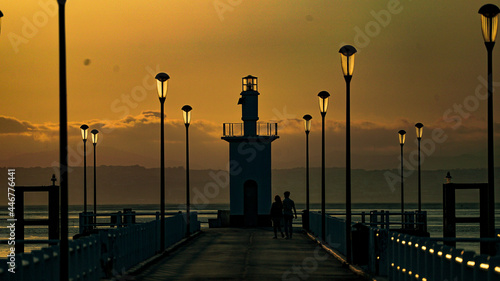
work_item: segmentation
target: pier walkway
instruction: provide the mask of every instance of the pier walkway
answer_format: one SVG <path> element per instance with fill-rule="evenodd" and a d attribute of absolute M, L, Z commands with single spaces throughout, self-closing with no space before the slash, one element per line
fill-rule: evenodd
<path fill-rule="evenodd" d="M 367 279 L 353 273 L 303 233 L 294 233 L 293 239 L 272 239 L 273 233 L 270 228 L 220 228 L 203 230 L 201 234 L 151 265 L 142 269 L 132 280 L 260 280 L 340 280 L 359 281 Z"/>

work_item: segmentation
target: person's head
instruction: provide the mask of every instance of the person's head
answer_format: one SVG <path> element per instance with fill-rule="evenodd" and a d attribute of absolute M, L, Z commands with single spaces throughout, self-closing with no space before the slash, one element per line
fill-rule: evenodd
<path fill-rule="evenodd" d="M 275 199 L 275 202 L 281 202 L 281 199 L 279 195 L 276 195 L 274 199 Z"/>
<path fill-rule="evenodd" d="M 284 197 L 287 198 L 289 198 L 290 194 L 290 192 L 289 191 L 285 191 L 284 193 Z"/>

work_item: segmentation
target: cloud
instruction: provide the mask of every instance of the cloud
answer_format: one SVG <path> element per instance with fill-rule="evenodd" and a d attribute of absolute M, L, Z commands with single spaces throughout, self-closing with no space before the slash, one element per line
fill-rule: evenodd
<path fill-rule="evenodd" d="M 0 116 L 0 135 L 7 136 L 7 135 L 14 136 L 19 136 L 28 137 L 33 139 L 38 142 L 48 142 L 53 140 L 57 137 L 58 129 L 58 125 L 50 123 L 37 124 L 33 124 L 28 121 L 23 121 L 13 117 L 4 116 Z"/>
<path fill-rule="evenodd" d="M 160 115 L 158 111 L 144 111 L 137 115 L 131 115 L 115 120 L 89 120 L 85 122 L 91 129 L 98 129 L 100 133 L 98 145 L 99 165 L 140 165 L 148 167 L 157 167 L 159 162 L 160 132 Z M 389 123 L 369 120 L 353 120 L 351 126 L 352 164 L 354 168 L 398 168 L 400 151 L 397 132 L 401 129 L 407 130 L 407 141 L 404 148 L 405 155 L 409 155 L 417 149 L 414 123 L 406 119 L 399 119 Z M 436 143 L 432 153 L 426 157 L 425 168 L 440 168 L 452 164 L 459 167 L 475 167 L 476 164 L 467 162 L 470 157 L 481 159 L 485 157 L 487 135 L 484 121 L 471 117 L 458 126 L 454 123 L 438 120 L 432 124 L 424 124 L 424 139 L 430 140 L 435 132 L 442 132 L 447 139 L 441 143 Z M 1 148 L 0 155 L 5 158 L 0 163 L 5 163 L 9 159 L 16 159 L 16 155 L 28 154 L 23 159 L 32 159 L 39 154 L 42 159 L 48 150 L 57 151 L 59 124 L 55 123 L 35 124 L 12 117 L 0 116 L 0 141 L 5 145 Z M 193 168 L 215 168 L 224 169 L 228 161 L 228 144 L 221 139 L 223 125 L 209 120 L 197 119 L 189 127 L 191 163 Z M 288 119 L 272 120 L 278 123 L 278 134 L 280 138 L 273 143 L 273 168 L 288 168 L 304 166 L 304 150 L 305 141 L 304 124 L 301 118 L 292 117 Z M 182 119 L 165 119 L 166 166 L 183 166 L 185 162 L 185 127 Z M 327 167 L 341 167 L 345 166 L 345 121 L 326 119 L 326 143 Z M 68 136 L 72 166 L 79 166 L 83 164 L 83 144 L 81 140 L 80 127 L 84 122 L 71 121 L 69 125 Z M 315 118 L 310 135 L 310 146 L 311 166 L 318 166 L 321 154 L 321 118 Z M 92 151 L 87 146 L 87 153 L 92 156 Z M 29 160 L 26 167 L 35 162 Z M 58 159 L 55 151 L 53 158 Z"/>
<path fill-rule="evenodd" d="M 30 123 L 31 122 L 26 121 L 22 121 L 12 117 L 4 116 L 0 116 L 0 134 L 12 134 L 27 133 L 35 129 L 35 126 Z"/>

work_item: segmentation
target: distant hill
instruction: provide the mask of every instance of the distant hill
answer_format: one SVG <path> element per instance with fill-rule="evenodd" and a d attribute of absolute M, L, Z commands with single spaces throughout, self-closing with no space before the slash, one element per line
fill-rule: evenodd
<path fill-rule="evenodd" d="M 145 168 L 141 166 L 98 166 L 97 171 L 97 204 L 154 204 L 159 202 L 160 168 Z M 352 197 L 353 203 L 400 203 L 400 198 L 399 170 L 362 170 L 358 169 L 352 171 Z M 229 202 L 229 184 L 227 171 L 215 170 L 190 170 L 192 204 L 213 204 Z M 298 203 L 305 203 L 305 169 L 301 168 L 273 170 L 272 181 L 273 194 L 282 194 L 287 190 L 291 192 L 291 197 Z M 422 203 L 442 203 L 442 186 L 447 170 L 424 170 L 422 174 Z M 185 171 L 183 167 L 166 168 L 166 204 L 185 204 Z M 345 203 L 345 170 L 341 168 L 326 168 L 326 199 L 328 203 Z M 33 168 L 16 168 L 16 185 L 51 185 L 50 179 L 53 173 L 59 178 L 58 169 L 37 167 Z M 70 204 L 83 205 L 83 167 L 70 168 L 69 179 Z M 486 182 L 487 173 L 485 169 L 463 169 L 459 170 L 450 170 L 454 182 L 466 182 L 473 183 Z M 405 171 L 405 203 L 417 203 L 417 171 Z M 310 168 L 310 198 L 312 203 L 318 203 L 321 199 L 321 168 Z M 478 192 L 459 191 L 457 195 L 457 202 L 477 202 L 479 198 Z M 93 202 L 93 167 L 87 167 L 87 178 L 88 201 L 91 206 Z M 34 193 L 27 196 L 27 204 L 46 204 L 48 196 Z M 496 185 L 498 191 L 500 182 L 500 169 L 496 168 Z M 7 203 L 7 190 L 0 195 L 2 202 Z M 7 168 L 0 168 L 0 174 L 7 178 Z M 496 202 L 500 199 L 500 192 L 496 191 Z"/>

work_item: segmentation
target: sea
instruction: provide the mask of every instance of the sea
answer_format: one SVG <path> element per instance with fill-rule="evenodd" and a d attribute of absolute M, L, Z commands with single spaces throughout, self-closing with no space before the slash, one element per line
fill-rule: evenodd
<path fill-rule="evenodd" d="M 138 214 L 147 213 L 152 215 L 136 216 L 136 223 L 140 223 L 150 221 L 155 219 L 154 213 L 158 212 L 159 208 L 158 204 L 138 204 L 136 205 L 106 205 L 98 206 L 97 211 L 99 214 L 114 213 L 127 209 L 131 209 Z M 432 237 L 442 237 L 443 223 L 443 212 L 441 204 L 422 204 L 422 210 L 427 212 L 428 224 L 428 231 Z M 191 206 L 191 210 L 199 212 L 198 218 L 201 223 L 201 229 L 208 228 L 208 219 L 217 217 L 217 210 L 229 210 L 229 204 L 210 204 L 202 206 L 194 205 Z M 390 203 L 366 203 L 358 204 L 354 203 L 352 206 L 352 213 L 356 214 L 364 212 L 367 213 L 374 210 L 379 211 L 383 210 L 396 213 L 401 211 L 400 204 Z M 79 205 L 71 205 L 69 208 L 69 239 L 79 233 L 79 215 L 83 210 L 83 206 Z M 456 205 L 456 217 L 479 217 L 479 205 L 476 203 L 462 203 Z M 457 237 L 479 238 L 479 223 L 457 224 Z M 48 206 L 43 206 L 27 205 L 24 210 L 26 219 L 48 219 Z M 25 239 L 48 239 L 48 230 L 46 226 L 25 226 Z M 7 240 L 10 233 L 8 227 L 8 206 L 0 206 L 0 230 L 0 240 Z M 345 204 L 326 204 L 326 213 L 345 213 Z M 457 243 L 457 248 L 475 251 L 479 254 L 479 243 L 471 242 L 467 243 Z M 166 213 L 172 213 L 180 211 L 185 211 L 184 205 L 170 205 L 166 204 Z M 305 207 L 305 204 L 296 204 L 299 215 L 294 224 L 295 228 L 300 228 L 301 224 L 301 219 L 300 214 Z M 5 258 L 9 252 L 9 246 L 4 243 L 0 243 L 0 258 Z M 25 252 L 42 248 L 47 246 L 42 244 L 26 244 L 25 248 Z M 496 215 L 496 228 L 500 229 L 500 204 L 497 204 L 495 209 Z M 405 211 L 411 211 L 416 210 L 416 204 L 409 204 L 405 206 Z M 321 208 L 320 204 L 310 204 L 311 211 L 319 211 Z M 361 216 L 357 215 L 352 215 L 353 222 L 361 222 Z M 391 222 L 396 222 L 399 216 L 391 217 Z M 109 217 L 105 217 L 98 220 L 101 222 L 109 219 Z M 90 205 L 87 211 L 92 211 L 94 206 Z M 343 218 L 342 214 L 335 217 Z M 370 220 L 367 216 L 366 221 Z"/>

